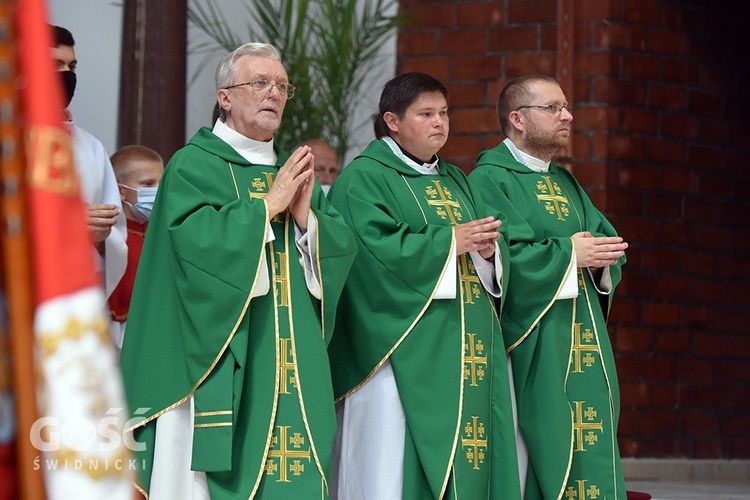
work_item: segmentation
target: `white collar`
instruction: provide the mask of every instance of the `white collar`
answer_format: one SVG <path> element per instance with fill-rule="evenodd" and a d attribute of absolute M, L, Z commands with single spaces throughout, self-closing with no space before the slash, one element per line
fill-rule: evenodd
<path fill-rule="evenodd" d="M 528 154 L 521 150 L 507 137 L 503 142 L 508 148 L 511 153 L 516 160 L 531 170 L 537 172 L 549 172 L 550 161 L 545 162 L 545 161 Z"/>
<path fill-rule="evenodd" d="M 274 140 L 272 139 L 266 142 L 253 140 L 241 134 L 228 126 L 223 120 L 217 119 L 212 131 L 217 136 L 223 140 L 245 159 L 252 164 L 271 165 L 275 165 L 277 156 L 273 148 Z"/>
<path fill-rule="evenodd" d="M 407 165 L 422 174 L 429 175 L 435 175 L 439 174 L 439 160 L 436 155 L 435 161 L 426 163 L 419 164 L 409 157 L 405 155 L 398 144 L 389 136 L 387 136 L 382 139 L 389 147 L 395 155 Z"/>

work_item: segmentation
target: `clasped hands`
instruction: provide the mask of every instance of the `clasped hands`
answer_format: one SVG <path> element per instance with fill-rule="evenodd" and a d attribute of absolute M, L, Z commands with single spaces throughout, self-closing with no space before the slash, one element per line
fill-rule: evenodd
<path fill-rule="evenodd" d="M 307 229 L 307 222 L 314 183 L 313 177 L 314 173 L 314 157 L 309 146 L 302 146 L 294 152 L 279 170 L 274 182 L 266 196 L 266 201 L 268 208 L 269 221 L 279 213 L 289 209 L 298 227 L 303 230 Z"/>
<path fill-rule="evenodd" d="M 501 220 L 496 220 L 491 216 L 454 226 L 454 230 L 456 242 L 456 251 L 458 256 L 471 251 L 477 251 L 484 259 L 490 259 L 493 255 L 495 251 L 495 243 L 498 239 L 500 234 L 497 230 L 501 224 Z"/>

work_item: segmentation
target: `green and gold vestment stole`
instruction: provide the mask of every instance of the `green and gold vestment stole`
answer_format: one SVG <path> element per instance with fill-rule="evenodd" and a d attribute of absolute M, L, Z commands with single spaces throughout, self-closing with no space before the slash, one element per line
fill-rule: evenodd
<path fill-rule="evenodd" d="M 260 331 L 275 331 L 276 371 L 276 395 L 268 437 L 264 467 L 256 485 L 255 498 L 291 499 L 328 499 L 328 491 L 315 450 L 301 394 L 299 371 L 296 357 L 294 323 L 292 319 L 293 304 L 291 291 L 290 266 L 299 266 L 296 251 L 289 248 L 295 246 L 293 220 L 289 212 L 285 211 L 272 218 L 271 223 L 275 239 L 265 245 L 270 285 L 269 293 L 253 299 L 251 305 L 253 331 L 260 325 Z M 232 172 L 239 190 L 239 195 L 254 198 L 264 198 L 273 184 L 278 168 L 254 165 L 248 168 L 233 168 Z M 273 314 L 252 315 L 253 306 L 262 311 L 273 311 Z M 258 428 L 250 431 L 262 434 L 265 430 Z M 253 404 L 251 396 L 246 400 Z M 257 471 L 246 471 L 251 475 Z M 261 327 L 260 323 L 270 323 Z"/>
<path fill-rule="evenodd" d="M 567 500 L 595 500 L 624 498 L 624 492 L 616 434 L 616 429 L 619 410 L 619 398 L 611 348 L 597 292 L 590 274 L 587 269 L 577 268 L 578 297 L 555 302 L 540 324 L 540 335 L 544 338 L 543 343 L 557 344 L 556 348 L 570 353 L 563 386 L 570 407 L 572 423 L 572 454 L 566 483 L 560 493 L 560 498 Z M 557 170 L 544 173 L 517 176 L 531 195 L 531 204 L 539 214 L 537 222 L 548 237 L 567 236 L 588 229 L 579 192 L 564 171 Z M 532 487 L 525 498 L 536 498 Z M 540 427 L 535 432 L 545 432 Z"/>
<path fill-rule="evenodd" d="M 457 258 L 458 274 L 456 290 L 459 296 L 463 344 L 463 353 L 462 357 L 463 377 L 460 417 L 451 472 L 446 492 L 447 498 L 472 499 L 490 498 L 490 461 L 492 441 L 491 397 L 494 365 L 493 360 L 494 348 L 504 349 L 502 345 L 495 346 L 494 340 L 499 333 L 499 327 L 492 299 L 481 284 L 472 260 L 467 253 Z M 454 226 L 477 218 L 470 203 L 462 194 L 461 187 L 449 176 L 423 175 L 419 176 L 402 176 L 420 209 L 426 224 Z M 403 491 L 408 492 L 410 487 L 406 484 Z"/>

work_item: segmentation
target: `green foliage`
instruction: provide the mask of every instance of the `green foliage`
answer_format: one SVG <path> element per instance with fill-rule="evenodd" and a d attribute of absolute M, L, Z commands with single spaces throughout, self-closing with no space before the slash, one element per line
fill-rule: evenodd
<path fill-rule="evenodd" d="M 192 47 L 194 52 L 204 54 L 204 61 L 218 50 L 230 51 L 246 41 L 270 42 L 280 50 L 290 80 L 297 88 L 294 98 L 287 102 L 281 127 L 275 137 L 283 147 L 290 148 L 306 138 L 322 138 L 331 143 L 342 159 L 349 146 L 355 105 L 363 98 L 363 91 L 369 72 L 378 61 L 380 47 L 393 32 L 406 23 L 403 15 L 387 16 L 383 14 L 397 4 L 395 0 L 241 0 L 249 17 L 257 22 L 246 24 L 248 37 L 244 38 L 232 32 L 225 15 L 213 0 L 192 0 L 187 16 L 209 39 Z"/>

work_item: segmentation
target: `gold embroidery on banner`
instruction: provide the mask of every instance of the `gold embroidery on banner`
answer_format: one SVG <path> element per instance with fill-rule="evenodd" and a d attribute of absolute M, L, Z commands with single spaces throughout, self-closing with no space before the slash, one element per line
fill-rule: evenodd
<path fill-rule="evenodd" d="M 306 459 L 311 462 L 310 449 L 300 449 L 304 444 L 305 438 L 298 432 L 293 433 L 291 437 L 287 437 L 290 426 L 277 426 L 279 434 L 273 436 L 264 469 L 267 475 L 273 476 L 278 470 L 279 474 L 279 479 L 275 482 L 291 482 L 288 473 L 290 472 L 295 476 L 300 476 L 304 470 L 304 466 L 299 459 Z M 288 448 L 290 444 L 293 448 Z"/>
<path fill-rule="evenodd" d="M 473 464 L 473 470 L 479 470 L 479 464 L 484 463 L 488 442 L 485 437 L 485 431 L 484 424 L 478 422 L 478 416 L 472 416 L 472 422 L 467 422 L 465 426 L 464 431 L 466 438 L 462 438 L 462 447 L 467 448 L 466 453 L 466 457 L 469 462 Z"/>
<path fill-rule="evenodd" d="M 470 386 L 474 387 L 478 387 L 477 379 L 484 380 L 485 368 L 487 365 L 487 356 L 481 356 L 484 351 L 484 346 L 481 340 L 476 340 L 476 334 L 472 333 L 467 333 L 468 341 L 464 346 L 464 380 L 471 378 Z"/>
<path fill-rule="evenodd" d="M 594 335 L 592 331 L 587 327 L 582 333 L 581 329 L 582 323 L 575 323 L 574 327 L 572 351 L 571 356 L 571 363 L 573 363 L 574 368 L 572 373 L 584 373 L 581 365 L 584 364 L 589 368 L 595 363 L 595 359 L 590 352 L 598 353 L 598 347 L 596 343 L 592 343 Z M 585 355 L 581 355 L 585 352 Z"/>
<path fill-rule="evenodd" d="M 568 198 L 562 195 L 562 191 L 557 182 L 552 182 L 549 176 L 542 176 L 545 181 L 538 181 L 536 185 L 537 190 L 536 197 L 539 202 L 544 202 L 544 208 L 549 214 L 557 216 L 557 220 L 564 221 L 570 214 Z"/>
<path fill-rule="evenodd" d="M 80 452 L 62 446 L 60 449 L 52 452 L 53 458 L 58 463 L 64 463 L 66 468 L 68 463 L 75 464 L 76 470 L 81 470 L 94 481 L 98 481 L 113 478 L 128 478 L 131 474 L 130 470 L 126 465 L 133 459 L 129 450 L 123 447 L 117 451 L 114 457 L 104 458 L 97 456 L 87 456 Z M 120 463 L 124 465 L 119 467 L 111 465 Z"/>
<path fill-rule="evenodd" d="M 461 205 L 457 201 L 453 200 L 451 192 L 446 188 L 441 185 L 441 181 L 437 180 L 433 180 L 434 187 L 430 185 L 424 189 L 427 195 L 426 201 L 429 205 L 435 207 L 436 212 L 441 218 L 450 220 L 451 225 L 458 225 L 462 219 Z"/>
<path fill-rule="evenodd" d="M 43 357 L 48 357 L 54 355 L 61 343 L 67 340 L 72 341 L 77 341 L 81 339 L 86 335 L 92 333 L 104 344 L 110 343 L 108 332 L 107 324 L 103 317 L 98 316 L 88 322 L 83 322 L 75 317 L 69 317 L 61 329 L 53 332 L 45 332 L 37 336 L 37 342 L 41 349 L 41 353 Z"/>
<path fill-rule="evenodd" d="M 598 422 L 593 422 L 597 415 L 597 411 L 590 405 L 584 413 L 583 408 L 584 401 L 574 401 L 575 407 L 575 413 L 573 425 L 573 429 L 575 437 L 575 452 L 586 451 L 584 444 L 584 440 L 588 446 L 594 446 L 598 440 L 598 436 L 593 431 L 603 432 L 603 428 L 602 419 Z M 583 421 L 585 416 L 586 422 Z M 584 431 L 587 434 L 584 436 Z"/>
<path fill-rule="evenodd" d="M 572 486 L 568 487 L 565 493 L 565 497 L 569 500 L 596 500 L 600 494 L 600 490 L 596 485 L 592 485 L 587 488 L 585 484 L 588 480 L 575 480 L 577 486 L 577 490 Z"/>
<path fill-rule="evenodd" d="M 295 375 L 294 354 L 291 339 L 285 338 L 280 338 L 280 353 L 281 357 L 279 366 L 280 374 L 279 394 L 289 394 L 288 385 L 297 388 L 297 380 Z"/>
<path fill-rule="evenodd" d="M 464 302 L 468 304 L 473 304 L 475 298 L 479 298 L 481 295 L 480 281 L 477 275 L 474 263 L 466 253 L 459 256 L 460 277 L 459 278 L 462 286 L 462 290 L 465 291 Z"/>
<path fill-rule="evenodd" d="M 77 175 L 74 165 L 72 153 L 72 147 L 70 135 L 64 130 L 55 127 L 45 126 L 37 126 L 30 129 L 28 135 L 29 142 L 27 149 L 30 163 L 29 176 L 30 188 L 47 191 L 69 197 L 77 196 L 79 191 Z"/>

